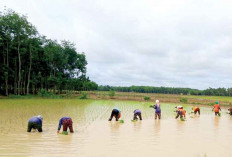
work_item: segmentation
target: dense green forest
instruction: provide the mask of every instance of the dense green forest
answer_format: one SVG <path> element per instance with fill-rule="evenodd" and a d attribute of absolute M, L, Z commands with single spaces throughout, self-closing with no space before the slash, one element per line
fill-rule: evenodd
<path fill-rule="evenodd" d="M 68 41 L 64 41 L 58 42 L 58 41 L 49 39 L 39 33 L 36 28 L 28 21 L 26 16 L 21 15 L 10 9 L 6 9 L 0 13 L 0 94 L 4 95 L 15 94 L 21 95 L 30 94 L 35 94 L 42 90 L 52 91 L 58 93 L 64 90 L 97 90 L 98 85 L 90 80 L 86 75 L 86 68 L 87 62 L 85 54 L 77 52 L 73 43 Z"/>
<path fill-rule="evenodd" d="M 205 90 L 201 90 L 188 88 L 178 88 L 164 87 L 160 87 L 142 86 L 136 86 L 124 87 L 106 86 L 99 86 L 98 89 L 100 91 L 108 91 L 112 90 L 120 92 L 129 92 L 148 93 L 154 93 L 171 94 L 175 94 L 194 95 L 200 95 L 219 96 L 232 96 L 232 88 L 227 88 L 229 89 L 223 88 L 216 88 L 218 89 L 213 88 L 209 88 Z"/>

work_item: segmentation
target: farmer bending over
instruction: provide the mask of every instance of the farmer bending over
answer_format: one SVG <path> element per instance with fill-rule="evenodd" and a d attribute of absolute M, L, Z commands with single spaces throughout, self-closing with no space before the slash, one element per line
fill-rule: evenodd
<path fill-rule="evenodd" d="M 72 133 L 74 132 L 73 129 L 72 123 L 73 123 L 71 118 L 69 117 L 63 117 L 59 120 L 59 124 L 57 133 L 59 133 L 60 129 L 61 129 L 61 125 L 63 125 L 63 131 L 67 131 L 68 126 L 71 134 Z"/>
<path fill-rule="evenodd" d="M 232 116 L 232 107 L 228 109 L 230 115 Z"/>
<path fill-rule="evenodd" d="M 31 132 L 32 127 L 34 129 L 36 129 L 40 132 L 42 132 L 42 125 L 43 117 L 40 115 L 33 117 L 29 119 L 28 124 L 27 132 Z"/>
<path fill-rule="evenodd" d="M 134 116 L 133 120 L 138 120 L 138 116 L 140 120 L 142 120 L 141 111 L 139 109 L 135 109 L 137 110 L 134 110 Z"/>
<path fill-rule="evenodd" d="M 176 110 L 176 114 L 177 112 L 176 120 L 180 115 L 181 120 L 183 117 L 183 115 L 185 119 L 186 117 L 186 111 L 182 108 L 180 108 Z"/>
<path fill-rule="evenodd" d="M 111 115 L 109 119 L 110 122 L 114 116 L 117 122 L 118 120 L 121 116 L 121 111 L 118 109 L 113 109 L 111 113 Z"/>
<path fill-rule="evenodd" d="M 195 115 L 198 111 L 199 116 L 200 114 L 200 108 L 196 106 L 195 105 L 192 109 Z"/>
<path fill-rule="evenodd" d="M 213 109 L 215 113 L 215 116 L 219 115 L 220 117 L 219 113 L 219 109 L 221 112 L 221 109 L 218 101 L 216 101 L 214 106 Z"/>

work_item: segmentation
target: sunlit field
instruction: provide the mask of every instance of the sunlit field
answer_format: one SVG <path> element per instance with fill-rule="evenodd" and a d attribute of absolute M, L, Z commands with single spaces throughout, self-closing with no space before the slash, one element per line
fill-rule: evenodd
<path fill-rule="evenodd" d="M 0 155 L 7 156 L 17 155 L 22 156 L 38 156 L 43 154 L 57 156 L 62 156 L 67 155 L 88 157 L 89 156 L 132 156 L 152 156 L 155 152 L 157 156 L 232 156 L 232 150 L 230 149 L 232 138 L 230 134 L 232 127 L 232 118 L 226 112 L 226 108 L 223 108 L 221 117 L 215 117 L 210 107 L 201 107 L 201 115 L 194 116 L 191 112 L 191 105 L 183 105 L 187 112 L 186 121 L 176 120 L 174 110 L 175 104 L 169 104 L 161 103 L 162 111 L 162 120 L 154 120 L 154 109 L 148 107 L 154 102 L 123 101 L 111 100 L 89 100 L 67 99 L 1 99 L 0 102 L 0 146 Z M 74 134 L 65 135 L 57 134 L 57 130 L 59 119 L 64 116 L 69 116 L 73 119 L 74 129 Z M 26 133 L 28 118 L 40 114 L 43 116 L 43 132 L 39 134 L 36 130 L 29 133 Z M 114 118 L 110 123 L 108 119 L 113 108 L 121 108 L 123 123 L 116 122 Z M 134 109 L 141 109 L 143 121 L 131 122 Z"/>

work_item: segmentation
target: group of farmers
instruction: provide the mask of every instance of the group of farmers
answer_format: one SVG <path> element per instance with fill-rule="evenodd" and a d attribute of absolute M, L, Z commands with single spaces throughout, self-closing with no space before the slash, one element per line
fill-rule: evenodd
<path fill-rule="evenodd" d="M 36 129 L 40 132 L 42 132 L 42 127 L 43 117 L 40 115 L 39 115 L 29 119 L 28 123 L 28 127 L 27 132 L 31 132 L 32 128 L 35 129 Z M 60 130 L 62 125 L 63 125 L 63 132 L 67 132 L 67 128 L 69 128 L 70 132 L 73 133 L 72 119 L 69 117 L 62 117 L 59 121 L 58 129 L 57 132 L 59 133 Z M 183 107 L 184 106 L 176 106 L 175 109 L 176 114 L 177 114 L 175 118 L 177 119 L 179 116 L 181 120 L 186 118 L 186 112 Z M 155 105 L 151 105 L 150 107 L 155 109 L 155 119 L 157 119 L 157 116 L 160 120 L 161 118 L 161 108 L 159 100 L 156 100 L 156 104 Z M 121 111 L 118 109 L 116 108 L 112 110 L 111 115 L 109 119 L 110 122 L 114 116 L 117 122 L 119 120 L 121 116 Z M 212 111 L 216 112 L 215 113 L 215 116 L 220 116 L 220 113 L 221 109 L 218 101 L 216 101 L 214 106 L 213 107 Z M 141 110 L 137 109 L 133 111 L 135 112 L 134 113 L 133 120 L 135 121 L 139 119 L 142 120 L 142 114 Z M 196 106 L 195 106 L 193 108 L 192 106 L 192 111 L 195 115 L 196 114 L 198 113 L 200 116 L 200 108 Z M 230 115 L 232 116 L 232 107 L 228 109 Z"/>

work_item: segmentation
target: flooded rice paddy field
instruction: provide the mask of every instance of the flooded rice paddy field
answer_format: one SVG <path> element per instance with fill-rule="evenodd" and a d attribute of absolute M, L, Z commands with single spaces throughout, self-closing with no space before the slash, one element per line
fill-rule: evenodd
<path fill-rule="evenodd" d="M 154 103 L 124 101 L 98 100 L 50 99 L 1 99 L 0 104 L 0 156 L 11 156 L 15 155 L 24 156 L 62 156 L 66 155 L 73 156 L 93 157 L 144 156 L 186 156 L 192 157 L 215 156 L 219 156 L 228 157 L 232 156 L 232 138 L 231 134 L 232 126 L 232 118 L 226 113 L 226 108 L 222 110 L 222 117 L 215 117 L 210 107 L 201 107 L 201 116 L 191 116 L 187 114 L 187 121 L 176 120 L 174 110 L 175 104 L 162 104 L 162 120 L 154 120 L 154 109 L 148 107 Z M 59 119 L 63 116 L 70 116 L 73 120 L 75 133 L 68 136 L 56 133 Z M 40 114 L 43 116 L 43 133 L 34 132 L 26 133 L 28 118 Z M 120 124 L 113 119 L 110 123 L 107 121 L 113 108 L 119 108 L 122 112 L 122 118 L 126 123 Z M 134 109 L 142 109 L 143 121 L 131 122 Z M 189 114 L 192 106 L 184 106 Z"/>

